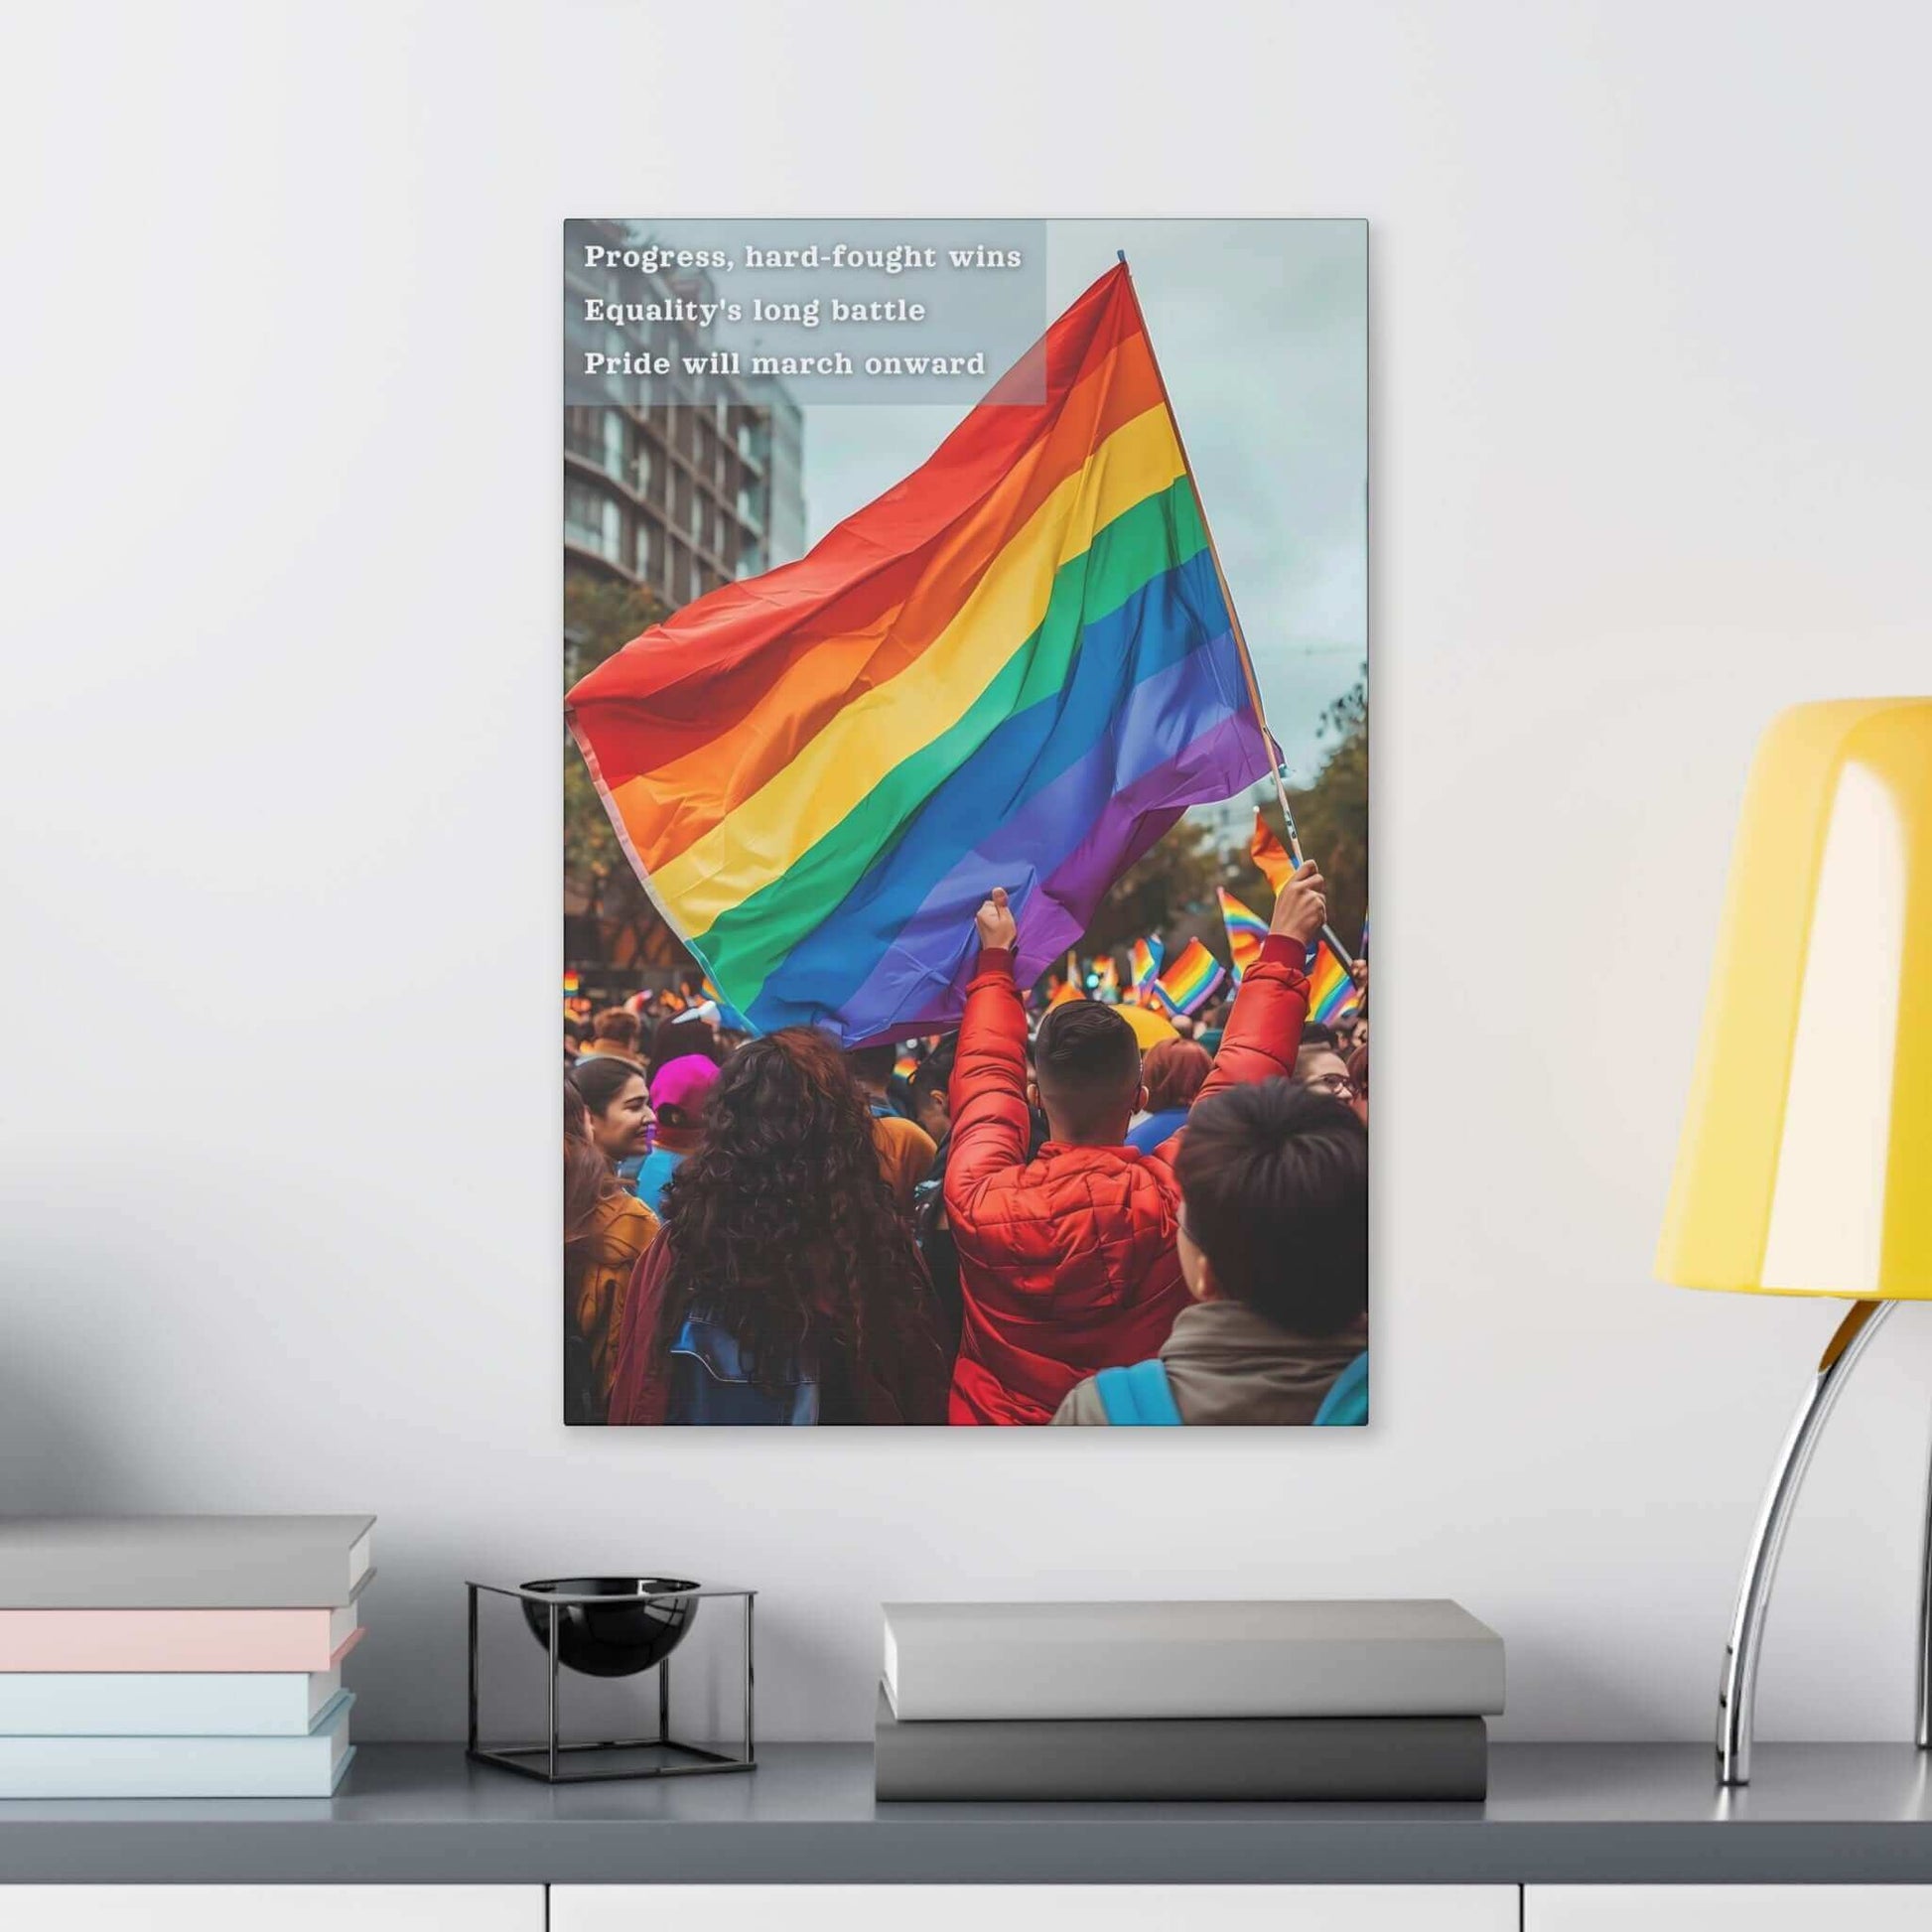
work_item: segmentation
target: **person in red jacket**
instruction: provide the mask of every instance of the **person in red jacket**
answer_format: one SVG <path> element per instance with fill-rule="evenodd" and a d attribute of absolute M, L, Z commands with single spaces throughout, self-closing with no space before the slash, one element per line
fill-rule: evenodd
<path fill-rule="evenodd" d="M 1131 1364 L 1155 1353 L 1189 1301 L 1175 1249 L 1179 1191 L 1172 1166 L 1179 1135 L 1148 1155 L 1122 1143 L 1143 1098 L 1138 1041 L 1125 1020 L 1101 1003 L 1072 1001 L 1048 1011 L 1035 1043 L 1034 1080 L 1027 1078 L 1027 1014 L 1013 974 L 1017 926 L 1004 890 L 996 890 L 977 914 L 981 956 L 968 990 L 949 1094 L 952 1124 L 943 1199 L 959 1257 L 964 1323 L 948 1408 L 952 1424 L 1045 1424 L 1073 1387 L 1103 1367 Z M 1284 885 L 1260 958 L 1246 975 L 1202 1097 L 1236 1083 L 1287 1076 L 1293 1069 L 1310 997 L 1302 962 L 1325 918 L 1324 882 L 1306 864 Z M 1029 1161 L 1030 1106 L 1045 1113 L 1049 1139 Z"/>

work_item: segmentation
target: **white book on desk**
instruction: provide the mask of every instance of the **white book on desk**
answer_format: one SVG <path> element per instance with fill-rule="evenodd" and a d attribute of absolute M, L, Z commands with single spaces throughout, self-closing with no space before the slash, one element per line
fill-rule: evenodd
<path fill-rule="evenodd" d="M 349 1603 L 372 1573 L 372 1517 L 366 1515 L 0 1517 L 0 1608 L 168 1609 L 334 1608 Z"/>
<path fill-rule="evenodd" d="M 1446 1599 L 891 1604 L 884 1606 L 884 1685 L 899 1721 L 956 1720 L 1494 1716 L 1503 1710 L 1504 1660 L 1501 1638 L 1461 1607 Z"/>

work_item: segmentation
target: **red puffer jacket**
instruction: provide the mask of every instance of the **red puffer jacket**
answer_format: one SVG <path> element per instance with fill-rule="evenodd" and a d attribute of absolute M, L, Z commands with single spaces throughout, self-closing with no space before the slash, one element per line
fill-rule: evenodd
<path fill-rule="evenodd" d="M 964 1321 L 948 1411 L 951 1424 L 1045 1424 L 1074 1385 L 1104 1367 L 1129 1364 L 1155 1354 L 1188 1300 L 1174 1247 L 1179 1195 L 1172 1165 L 1179 1134 L 1149 1156 L 1128 1147 L 1046 1145 L 1029 1162 L 1025 1008 L 1013 977 L 1011 953 L 988 951 L 969 987 L 950 1089 L 951 1131 L 943 1198 L 959 1256 Z M 1202 1097 L 1228 1085 L 1289 1074 L 1294 1066 L 1310 995 L 1298 943 L 1271 935 L 1243 984 Z"/>

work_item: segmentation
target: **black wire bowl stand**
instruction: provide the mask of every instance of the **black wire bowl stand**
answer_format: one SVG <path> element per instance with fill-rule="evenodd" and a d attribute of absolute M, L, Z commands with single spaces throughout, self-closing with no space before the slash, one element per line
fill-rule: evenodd
<path fill-rule="evenodd" d="M 689 1776 L 755 1770 L 754 1590 L 741 1587 L 703 1587 L 612 1596 L 501 1587 L 468 1581 L 468 1759 L 551 1784 Z M 670 1733 L 669 1653 L 650 1666 L 657 1674 L 657 1727 L 655 1736 L 615 1738 L 576 1744 L 563 1742 L 559 1712 L 559 1611 L 580 1604 L 613 1606 L 685 1602 L 708 1598 L 742 1600 L 742 1747 L 736 1751 L 712 1749 L 676 1740 Z M 480 1599 L 483 1593 L 516 1600 L 525 1617 L 534 1604 L 547 1638 L 547 1731 L 544 1741 L 531 1744 L 483 1743 L 480 1736 Z M 637 1753 L 655 1753 L 658 1761 L 637 1764 Z"/>

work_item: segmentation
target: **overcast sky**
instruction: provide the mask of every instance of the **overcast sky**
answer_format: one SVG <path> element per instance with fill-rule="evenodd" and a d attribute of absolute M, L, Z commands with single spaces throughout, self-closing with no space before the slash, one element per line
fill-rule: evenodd
<path fill-rule="evenodd" d="M 1311 778 L 1319 761 L 1313 730 L 1323 707 L 1353 684 L 1366 652 L 1366 226 L 1355 221 L 1062 220 L 1048 223 L 1048 312 L 1058 315 L 1125 250 L 1241 621 L 1255 658 L 1269 718 L 1298 782 Z M 805 481 L 810 540 L 904 477 L 928 455 L 962 414 L 951 407 L 812 406 L 805 410 Z"/>

